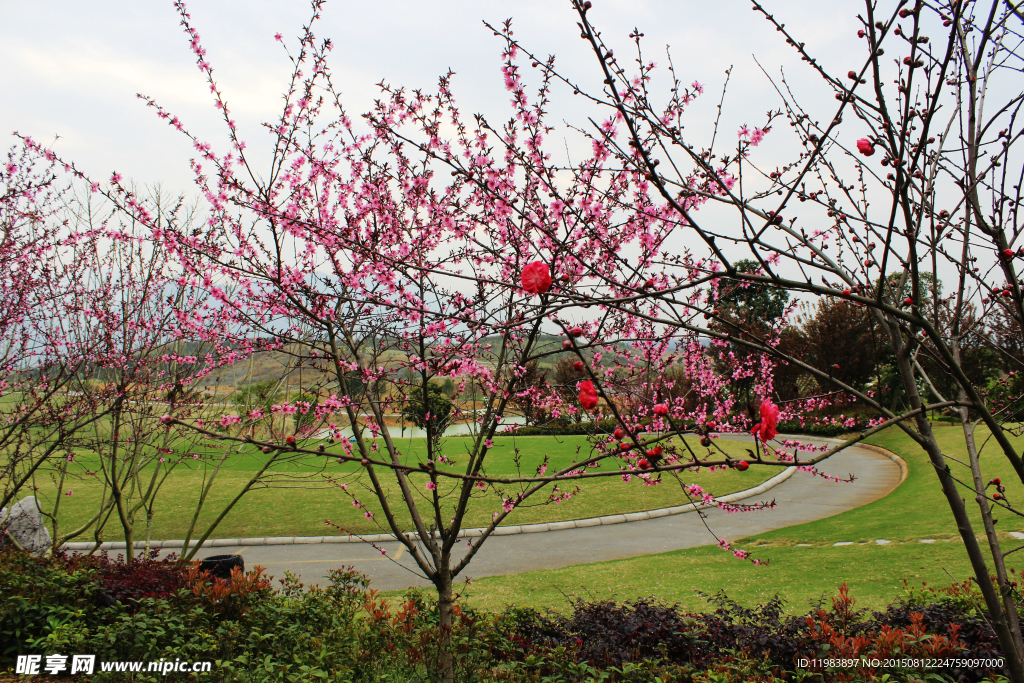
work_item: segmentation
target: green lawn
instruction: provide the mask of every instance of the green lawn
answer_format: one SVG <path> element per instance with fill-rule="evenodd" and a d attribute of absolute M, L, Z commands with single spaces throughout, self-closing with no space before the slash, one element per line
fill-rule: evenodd
<path fill-rule="evenodd" d="M 747 538 L 737 545 L 770 562 L 768 567 L 757 567 L 711 546 L 661 554 L 508 576 L 488 577 L 474 581 L 467 594 L 472 605 L 499 611 L 509 602 L 538 608 L 567 609 L 569 597 L 631 599 L 649 595 L 696 610 L 707 604 L 697 591 L 709 594 L 722 590 L 742 604 L 760 603 L 777 593 L 783 595 L 794 612 L 823 595 L 831 595 L 845 581 L 861 607 L 881 608 L 901 592 L 904 577 L 913 583 L 926 581 L 931 585 L 944 585 L 970 577 L 970 567 L 946 503 L 927 457 L 912 440 L 894 428 L 870 438 L 869 442 L 899 454 L 909 465 L 908 479 L 887 497 L 840 515 Z M 1008 500 L 1019 501 L 1024 490 L 1007 462 L 990 446 L 982 455 L 986 477 L 999 476 L 1007 486 Z M 944 453 L 962 459 L 965 449 L 959 427 L 936 427 Z M 1024 530 L 1024 522 L 1006 513 L 1001 515 L 1000 534 L 1010 547 L 1018 543 L 1007 532 Z M 970 477 L 965 468 L 951 462 L 952 472 L 959 477 Z M 874 539 L 892 539 L 890 545 L 875 546 Z M 1009 564 L 1024 569 L 1024 555 Z M 833 547 L 835 541 L 853 541 L 856 545 Z M 1013 439 L 1017 449 L 1024 448 L 1024 438 Z M 965 495 L 975 520 L 973 497 Z M 938 539 L 934 544 L 919 544 L 921 538 Z M 979 444 L 987 434 L 979 433 Z"/>
<path fill-rule="evenodd" d="M 314 456 L 291 456 L 274 468 L 276 473 L 269 486 L 249 492 L 212 535 L 216 538 L 279 536 L 329 535 L 341 533 L 324 525 L 327 519 L 356 534 L 385 532 L 352 505 L 351 492 L 383 522 L 380 506 L 357 466 Z M 502 522 L 511 525 L 547 522 L 653 509 L 690 502 L 670 476 L 658 486 L 644 486 L 638 478 L 626 483 L 619 476 L 581 481 L 581 494 L 557 505 L 547 503 L 547 493 L 539 492 Z M 550 457 L 550 471 L 579 460 L 590 453 L 586 437 L 537 437 L 497 437 L 486 468 L 491 475 L 533 475 L 545 456 Z M 152 532 L 153 539 L 183 538 L 202 486 L 203 472 L 188 457 L 171 475 L 156 501 Z M 263 453 L 232 454 L 219 474 L 200 521 L 208 524 L 227 501 L 236 494 L 259 468 Z M 727 471 L 696 473 L 682 477 L 686 483 L 697 483 L 718 495 L 753 487 L 780 472 L 782 468 L 750 468 L 747 472 Z M 69 485 L 74 495 L 62 498 L 60 512 L 61 528 L 72 528 L 95 510 L 102 490 L 94 477 L 85 477 Z M 501 505 L 497 494 L 492 490 L 477 493 L 467 513 L 467 527 L 485 526 Z M 457 469 L 465 462 L 468 439 L 460 437 L 447 438 L 445 450 Z M 415 465 L 425 451 L 424 439 L 406 439 L 401 445 L 404 461 Z M 745 456 L 745 443 L 721 441 L 722 448 L 737 458 Z M 420 473 L 414 476 L 415 492 L 427 503 L 426 476 Z M 76 464 L 83 469 L 97 469 L 95 454 L 79 454 Z M 410 515 L 399 501 L 395 515 L 403 528 L 411 528 Z M 118 540 L 123 538 L 119 525 L 111 520 L 103 539 Z M 389 470 L 379 473 L 391 491 L 397 492 L 397 483 Z M 348 485 L 348 493 L 329 483 L 325 475 Z M 449 495 L 454 484 L 441 481 L 439 491 Z M 144 539 L 144 524 L 138 523 L 135 538 Z M 45 494 L 54 490 L 48 483 L 39 489 Z M 519 489 L 511 486 L 504 495 L 513 496 Z M 575 484 L 561 488 L 571 491 Z"/>

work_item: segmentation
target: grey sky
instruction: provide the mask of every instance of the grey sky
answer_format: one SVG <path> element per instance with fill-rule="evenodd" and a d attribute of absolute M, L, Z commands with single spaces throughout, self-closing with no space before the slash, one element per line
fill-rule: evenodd
<path fill-rule="evenodd" d="M 145 183 L 161 181 L 169 188 L 186 188 L 190 182 L 188 160 L 193 152 L 186 139 L 161 121 L 134 96 L 138 91 L 153 96 L 202 138 L 223 150 L 224 132 L 171 2 L 67 1 L 23 2 L 0 0 L 0 58 L 5 66 L 0 75 L 0 129 L 5 135 L 15 130 L 48 144 L 58 134 L 55 150 L 101 180 L 115 170 Z M 482 112 L 497 121 L 509 114 L 500 71 L 501 42 L 480 23 L 513 17 L 517 37 L 541 54 L 556 53 L 561 69 L 595 84 L 595 62 L 579 35 L 569 1 L 432 0 L 373 3 L 334 0 L 326 5 L 316 34 L 334 39 L 332 69 L 352 115 L 368 110 L 382 78 L 395 85 L 430 88 L 449 67 L 458 73 L 454 88 L 465 113 Z M 707 87 L 703 99 L 692 109 L 694 133 L 706 132 L 717 101 L 725 68 L 736 65 L 726 104 L 724 131 L 733 136 L 739 124 L 763 122 L 764 112 L 780 103 L 751 55 L 775 74 L 782 65 L 806 98 L 831 109 L 832 97 L 746 0 L 692 2 L 688 0 L 597 0 L 590 17 L 622 56 L 630 46 L 626 36 L 635 25 L 646 34 L 647 58 L 665 65 L 664 46 L 671 43 L 675 65 L 687 83 L 696 79 Z M 232 110 L 253 150 L 259 148 L 259 122 L 275 117 L 291 66 L 273 35 L 280 31 L 291 45 L 311 13 L 309 4 L 298 0 L 194 1 L 188 6 Z M 860 2 L 769 1 L 774 11 L 824 63 L 845 71 L 863 57 L 855 33 Z M 562 90 L 551 107 L 556 116 L 581 122 L 579 100 Z"/>

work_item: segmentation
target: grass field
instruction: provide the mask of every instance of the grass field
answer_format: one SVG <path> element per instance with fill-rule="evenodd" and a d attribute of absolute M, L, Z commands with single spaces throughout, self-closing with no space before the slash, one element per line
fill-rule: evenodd
<path fill-rule="evenodd" d="M 859 607 L 880 608 L 899 595 L 905 578 L 913 584 L 945 585 L 968 578 L 971 570 L 951 516 L 927 457 L 911 439 L 892 428 L 868 441 L 903 456 L 909 467 L 908 479 L 888 496 L 860 508 L 818 521 L 745 538 L 738 545 L 771 562 L 768 567 L 758 567 L 711 546 L 649 556 L 475 580 L 466 595 L 471 605 L 499 611 L 508 603 L 564 611 L 574 598 L 627 600 L 650 595 L 697 611 L 708 604 L 698 593 L 711 594 L 722 589 L 741 604 L 761 603 L 778 593 L 787 599 L 789 610 L 800 611 L 823 595 L 833 595 L 842 582 L 849 584 Z M 1010 501 L 1020 500 L 1023 488 L 1002 456 L 990 447 L 981 456 L 986 475 L 1002 477 Z M 963 434 L 957 426 L 936 428 L 944 453 L 961 459 L 964 453 Z M 1011 546 L 1022 543 L 1009 536 L 1008 531 L 1024 531 L 1024 522 L 1009 514 L 1003 514 L 999 525 L 1001 537 Z M 951 462 L 953 475 L 970 478 L 965 468 Z M 1010 566 L 1024 569 L 1024 557 L 1011 556 Z M 964 493 L 975 520 L 979 519 L 972 497 Z M 891 539 L 890 545 L 875 545 L 874 539 Z M 855 545 L 834 547 L 836 541 L 852 541 Z M 937 539 L 935 544 L 921 544 L 920 538 Z M 1024 438 L 1013 440 L 1018 449 L 1024 447 Z M 979 444 L 987 434 L 979 432 Z"/>
<path fill-rule="evenodd" d="M 332 535 L 340 532 L 325 526 L 326 519 L 354 533 L 376 533 L 384 530 L 352 505 L 352 493 L 384 523 L 379 506 L 358 466 L 312 456 L 290 456 L 291 460 L 275 465 L 269 485 L 247 493 L 213 534 L 214 538 L 270 536 Z M 546 503 L 547 495 L 540 491 L 502 522 L 507 525 L 538 523 L 646 510 L 690 502 L 669 476 L 663 484 L 645 487 L 638 478 L 626 484 L 617 476 L 580 482 L 581 494 L 557 505 Z M 497 437 L 486 468 L 490 475 L 533 475 L 545 456 L 550 458 L 550 471 L 586 457 L 590 451 L 586 437 Z M 187 458 L 172 474 L 157 497 L 151 535 L 153 539 L 183 538 L 203 484 L 203 471 Z M 258 470 L 265 455 L 256 453 L 230 455 L 218 475 L 198 527 L 202 530 Z M 697 483 L 718 495 L 753 487 L 782 470 L 776 467 L 737 471 L 701 472 L 683 477 L 686 483 Z M 85 477 L 69 485 L 74 495 L 61 499 L 60 528 L 72 528 L 95 511 L 102 490 L 95 478 Z M 501 503 L 495 491 L 479 492 L 467 514 L 467 526 L 485 526 Z M 445 451 L 458 468 L 465 460 L 469 439 L 454 437 L 446 439 Z M 424 458 L 424 439 L 408 439 L 400 444 L 405 462 L 415 464 Z M 737 458 L 745 456 L 744 444 L 722 440 L 721 446 Z M 123 540 L 120 526 L 112 520 L 103 536 L 105 540 Z M 426 475 L 415 475 L 416 492 L 427 504 Z M 95 455 L 80 454 L 76 466 L 96 470 Z M 400 503 L 395 515 L 404 528 L 411 528 L 410 515 Z M 388 470 L 379 474 L 396 493 L 398 484 Z M 136 540 L 145 539 L 143 522 L 136 525 Z M 348 493 L 327 481 L 327 476 L 348 486 Z M 441 482 L 439 492 L 449 494 L 454 484 Z M 42 494 L 51 493 L 56 489 L 48 484 L 39 487 Z M 505 496 L 513 496 L 519 489 L 507 489 Z"/>

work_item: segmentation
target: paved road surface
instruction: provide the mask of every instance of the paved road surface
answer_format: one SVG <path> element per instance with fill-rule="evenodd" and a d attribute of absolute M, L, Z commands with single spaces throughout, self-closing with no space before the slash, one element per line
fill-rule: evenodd
<path fill-rule="evenodd" d="M 625 558 L 717 543 L 694 512 L 629 523 L 489 538 L 464 573 L 472 578 L 560 567 L 590 562 Z M 863 448 L 852 447 L 819 464 L 821 472 L 842 477 L 856 476 L 854 483 L 834 483 L 801 471 L 766 493 L 746 500 L 747 504 L 774 498 L 778 505 L 774 510 L 729 514 L 717 509 L 707 511 L 707 523 L 719 537 L 734 540 L 835 515 L 884 497 L 900 483 L 901 467 L 885 456 Z M 328 569 L 348 564 L 372 577 L 372 587 L 386 591 L 430 584 L 415 573 L 416 564 L 399 542 L 378 544 L 387 552 L 387 558 L 368 544 L 358 543 L 230 547 L 212 548 L 198 556 L 241 553 L 248 570 L 258 564 L 267 568 L 269 574 L 281 577 L 287 569 L 300 576 L 305 584 L 322 583 Z M 460 557 L 466 547 L 464 539 L 454 552 Z"/>

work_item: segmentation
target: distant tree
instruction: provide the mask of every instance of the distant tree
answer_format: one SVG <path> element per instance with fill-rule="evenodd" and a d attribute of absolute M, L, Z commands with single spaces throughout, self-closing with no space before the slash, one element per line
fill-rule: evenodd
<path fill-rule="evenodd" d="M 240 389 L 233 394 L 230 400 L 242 414 L 248 414 L 255 409 L 261 410 L 264 415 L 270 415 L 272 411 L 272 406 L 281 402 L 280 381 L 276 379 L 269 379 L 251 384 Z"/>
<path fill-rule="evenodd" d="M 972 304 L 962 305 L 959 315 L 952 315 L 950 301 L 943 299 L 937 299 L 938 306 L 933 317 L 935 327 L 944 338 L 956 338 L 964 373 L 974 387 L 993 386 L 1007 370 L 1005 362 L 1013 358 L 1012 354 L 1007 354 L 1001 358 L 1000 331 L 1009 331 L 1004 314 L 994 311 L 984 319 L 978 315 L 976 307 Z M 930 339 L 925 339 L 917 356 L 917 361 L 927 373 L 931 383 L 926 390 L 940 401 L 958 393 L 956 380 L 944 365 L 939 350 Z M 1004 406 L 1003 418 L 1008 419 L 1007 412 L 1020 412 L 1024 407 L 1019 399 L 1020 391 L 1013 391 L 1013 387 L 1018 383 L 1017 374 L 1009 369 L 1012 374 L 1009 378 L 1010 393 L 1003 394 Z"/>
<path fill-rule="evenodd" d="M 660 393 L 656 396 L 657 402 L 668 401 L 676 405 L 681 398 L 683 402 L 683 409 L 687 411 L 694 411 L 699 403 L 698 397 L 693 390 L 694 382 L 688 377 L 684 368 L 680 366 L 674 366 L 660 373 Z"/>
<path fill-rule="evenodd" d="M 585 369 L 575 366 L 575 358 L 562 357 L 555 363 L 552 374 L 555 389 L 560 395 L 566 404 L 579 408 L 577 384 L 588 377 Z M 585 414 L 578 410 L 572 415 L 574 422 L 579 423 Z"/>
<path fill-rule="evenodd" d="M 510 402 L 521 410 L 527 424 L 535 424 L 543 420 L 547 414 L 545 410 L 537 406 L 546 390 L 546 373 L 539 370 L 539 360 L 534 360 L 529 362 L 519 370 L 519 375 L 513 379 Z"/>
<path fill-rule="evenodd" d="M 294 394 L 291 399 L 291 403 L 297 407 L 297 411 L 295 417 L 296 430 L 301 433 L 307 431 L 316 421 L 316 410 L 319 399 L 319 395 L 306 391 L 301 391 Z"/>
<path fill-rule="evenodd" d="M 720 372 L 728 373 L 736 377 L 736 385 L 745 411 L 751 420 L 755 419 L 760 402 L 754 390 L 759 381 L 758 374 L 752 364 L 759 355 L 749 344 L 767 344 L 775 337 L 782 339 L 787 329 L 786 316 L 789 292 L 769 284 L 753 283 L 737 278 L 724 277 L 721 281 L 714 304 L 710 328 L 717 332 L 728 334 L 735 340 L 729 344 L 728 353 L 720 354 L 717 365 Z M 759 274 L 763 272 L 759 263 L 748 259 L 741 259 L 735 263 L 737 273 Z"/>
<path fill-rule="evenodd" d="M 782 361 L 775 365 L 773 372 L 773 383 L 776 394 L 780 401 L 786 402 L 793 401 L 801 397 L 800 379 L 807 376 L 806 371 L 798 365 Z M 797 326 L 788 326 L 782 330 L 777 348 L 785 357 L 803 359 L 806 355 L 806 339 L 802 331 Z"/>
<path fill-rule="evenodd" d="M 428 430 L 431 440 L 436 443 L 450 424 L 453 416 L 453 401 L 444 394 L 442 387 L 434 383 L 428 383 L 425 400 L 421 387 L 414 387 L 403 407 L 401 414 L 404 420 L 408 421 L 420 428 Z"/>
<path fill-rule="evenodd" d="M 805 313 L 800 319 L 805 346 L 805 360 L 817 367 L 826 369 L 834 379 L 859 389 L 863 388 L 875 377 L 875 367 L 880 355 L 875 338 L 873 318 L 866 309 L 846 300 L 835 298 L 820 298 L 814 308 L 806 308 Z"/>
<path fill-rule="evenodd" d="M 789 293 L 784 289 L 771 285 L 747 282 L 731 278 L 723 278 L 719 292 L 718 307 L 720 311 L 726 311 L 751 322 L 766 323 L 779 319 L 783 314 L 789 300 Z M 736 261 L 735 266 L 738 272 L 755 274 L 761 272 L 761 267 L 757 262 L 747 259 Z"/>
<path fill-rule="evenodd" d="M 366 385 L 364 381 L 358 372 L 350 372 L 345 375 L 345 388 L 348 395 L 358 395 L 365 391 Z"/>

